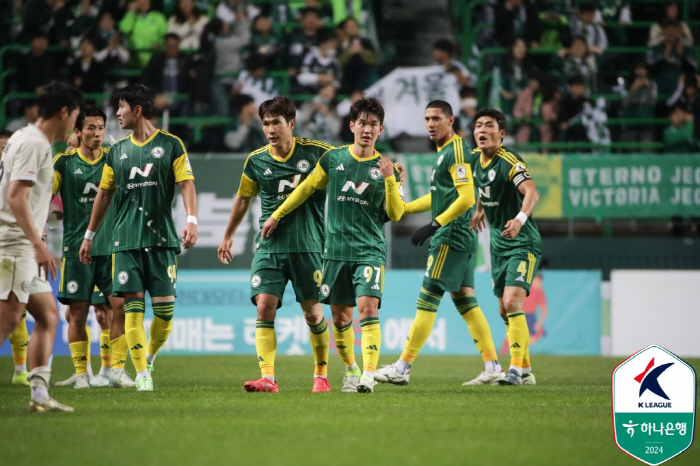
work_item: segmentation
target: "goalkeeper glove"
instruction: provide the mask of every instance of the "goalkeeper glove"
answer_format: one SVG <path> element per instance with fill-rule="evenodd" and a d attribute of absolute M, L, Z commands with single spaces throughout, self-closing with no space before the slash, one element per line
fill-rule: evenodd
<path fill-rule="evenodd" d="M 426 239 L 432 236 L 441 226 L 435 219 L 431 223 L 419 229 L 413 236 L 411 241 L 414 246 L 422 246 Z"/>

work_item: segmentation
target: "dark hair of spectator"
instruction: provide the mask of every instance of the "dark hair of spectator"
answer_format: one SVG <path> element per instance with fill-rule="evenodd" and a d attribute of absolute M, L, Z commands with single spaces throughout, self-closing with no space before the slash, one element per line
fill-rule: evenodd
<path fill-rule="evenodd" d="M 578 4 L 578 11 L 582 13 L 586 13 L 595 12 L 595 7 L 593 3 L 587 2 L 583 2 Z"/>
<path fill-rule="evenodd" d="M 96 48 L 96 46 L 94 38 L 87 34 L 81 38 L 80 42 L 81 44 L 84 42 L 89 42 L 92 46 Z"/>
<path fill-rule="evenodd" d="M 662 21 L 660 25 L 662 29 L 680 27 L 680 22 L 675 19 L 667 18 Z"/>
<path fill-rule="evenodd" d="M 427 104 L 426 109 L 433 108 L 440 109 L 442 114 L 448 118 L 453 116 L 453 111 L 451 106 L 448 102 L 441 100 L 433 100 Z"/>
<path fill-rule="evenodd" d="M 69 113 L 80 107 L 83 101 L 82 93 L 78 89 L 71 85 L 66 83 L 53 81 L 45 86 L 39 95 L 37 100 L 38 106 L 38 117 L 44 119 L 49 119 L 61 111 L 62 108 L 67 107 Z"/>
<path fill-rule="evenodd" d="M 267 67 L 267 62 L 264 56 L 258 53 L 253 53 L 249 55 L 247 60 L 246 65 L 247 70 L 252 71 Z"/>
<path fill-rule="evenodd" d="M 179 43 L 181 40 L 181 39 L 179 35 L 174 33 L 168 33 L 164 36 L 164 40 L 166 41 L 169 39 L 173 39 L 178 41 Z"/>
<path fill-rule="evenodd" d="M 672 106 L 671 107 L 669 110 L 669 116 L 675 112 L 675 111 L 680 110 L 684 112 L 688 112 L 687 111 L 683 104 L 679 102 L 678 102 Z"/>
<path fill-rule="evenodd" d="M 308 14 L 314 14 L 319 18 L 321 18 L 321 14 L 319 10 L 316 8 L 310 7 L 306 7 L 298 10 L 299 16 L 300 18 L 305 16 Z"/>
<path fill-rule="evenodd" d="M 209 53 L 213 50 L 216 37 L 221 31 L 223 27 L 223 21 L 219 18 L 214 18 L 205 25 L 200 38 L 200 51 L 204 53 Z"/>
<path fill-rule="evenodd" d="M 464 98 L 475 97 L 477 96 L 477 92 L 475 88 L 466 86 L 465 86 L 460 89 L 460 98 Z"/>
<path fill-rule="evenodd" d="M 0 139 L 7 138 L 9 138 L 13 133 L 12 131 L 5 129 L 0 129 Z"/>
<path fill-rule="evenodd" d="M 588 44 L 586 40 L 583 36 L 575 36 L 571 38 L 571 44 L 572 46 L 575 41 L 581 41 L 584 45 L 588 46 Z"/>
<path fill-rule="evenodd" d="M 41 30 L 38 30 L 32 34 L 31 37 L 30 42 L 38 38 L 43 38 L 47 40 L 49 40 L 49 34 Z"/>
<path fill-rule="evenodd" d="M 350 16 L 346 18 L 338 24 L 337 29 L 341 30 L 345 30 L 344 29 L 348 22 L 352 21 L 358 24 L 359 26 L 359 24 L 358 20 L 354 17 L 352 16 Z"/>
<path fill-rule="evenodd" d="M 251 96 L 247 94 L 240 94 L 236 96 L 233 102 L 234 108 L 239 112 L 246 106 L 252 103 L 255 103 L 255 99 Z"/>
<path fill-rule="evenodd" d="M 317 38 L 317 44 L 322 44 L 328 41 L 335 40 L 337 39 L 337 36 L 331 31 L 327 29 L 322 29 L 318 31 Z"/>
<path fill-rule="evenodd" d="M 381 126 L 384 120 L 385 112 L 379 100 L 373 97 L 362 98 L 350 106 L 350 115 L 351 121 L 356 122 L 363 114 L 367 117 L 376 116 L 379 120 Z"/>
<path fill-rule="evenodd" d="M 262 121 L 266 117 L 283 117 L 287 123 L 296 118 L 296 109 L 293 102 L 288 98 L 280 96 L 275 96 L 273 99 L 267 100 L 260 105 L 259 110 L 259 115 Z"/>
<path fill-rule="evenodd" d="M 28 99 L 22 101 L 22 106 L 21 106 L 23 111 L 33 106 L 38 105 L 37 100 L 35 99 Z"/>
<path fill-rule="evenodd" d="M 441 50 L 447 53 L 451 56 L 454 54 L 454 45 L 452 41 L 448 39 L 440 39 L 435 41 L 433 45 L 433 49 Z"/>
<path fill-rule="evenodd" d="M 144 118 L 149 119 L 153 117 L 154 113 L 154 96 L 152 91 L 147 87 L 141 84 L 131 84 L 115 92 L 117 101 L 124 101 L 129 104 L 132 111 L 134 111 L 136 106 L 140 106 L 142 110 L 142 114 Z"/>
<path fill-rule="evenodd" d="M 479 118 L 484 117 L 489 117 L 495 120 L 498 126 L 498 130 L 506 130 L 507 122 L 504 114 L 498 110 L 490 108 L 482 108 L 476 112 L 474 118 L 474 122 L 478 121 Z"/>
<path fill-rule="evenodd" d="M 188 18 L 181 9 L 178 1 L 175 6 L 174 13 L 177 23 L 181 24 L 187 22 Z M 193 16 L 198 19 L 203 13 L 197 8 L 196 1 L 192 13 Z"/>
<path fill-rule="evenodd" d="M 567 84 L 570 86 L 577 85 L 584 85 L 585 87 L 585 81 L 581 75 L 572 75 L 574 76 L 570 76 L 567 80 Z"/>
<path fill-rule="evenodd" d="M 87 117 L 98 117 L 102 118 L 104 124 L 106 124 L 107 119 L 105 110 L 103 108 L 94 106 L 85 106 L 81 111 L 76 119 L 74 129 L 81 131 L 83 130 L 84 122 Z"/>
<path fill-rule="evenodd" d="M 692 73 L 687 73 L 685 77 L 684 89 L 691 88 L 697 88 L 699 83 L 698 82 L 696 75 Z"/>

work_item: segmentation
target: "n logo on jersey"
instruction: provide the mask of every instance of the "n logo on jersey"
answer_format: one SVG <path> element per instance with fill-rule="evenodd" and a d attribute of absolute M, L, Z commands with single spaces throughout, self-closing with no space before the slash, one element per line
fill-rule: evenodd
<path fill-rule="evenodd" d="M 356 185 L 353 181 L 347 181 L 344 185 L 341 190 L 342 192 L 346 192 L 352 189 L 356 194 L 361 195 L 366 191 L 370 184 L 362 182 Z"/>
<path fill-rule="evenodd" d="M 479 196 L 479 197 L 484 198 L 490 198 L 490 186 L 487 186 L 482 189 L 481 187 L 478 188 Z"/>
<path fill-rule="evenodd" d="M 298 185 L 301 180 L 302 176 L 302 175 L 298 174 L 293 177 L 291 181 L 283 180 L 280 181 L 278 189 L 278 193 L 280 193 L 284 192 L 286 187 L 288 187 L 292 189 L 295 189 Z"/>
<path fill-rule="evenodd" d="M 138 174 L 144 177 L 148 177 L 149 176 L 153 173 L 154 169 L 154 164 L 152 163 L 147 163 L 143 170 L 142 170 L 138 167 L 132 167 L 129 179 L 134 179 L 137 174 Z"/>
<path fill-rule="evenodd" d="M 87 182 L 83 191 L 83 194 L 89 194 L 91 190 L 94 190 L 96 192 L 98 192 L 99 188 L 98 186 L 90 182 Z"/>

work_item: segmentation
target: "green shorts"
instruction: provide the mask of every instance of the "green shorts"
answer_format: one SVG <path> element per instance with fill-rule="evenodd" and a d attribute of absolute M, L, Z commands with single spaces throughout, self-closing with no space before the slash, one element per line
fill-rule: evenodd
<path fill-rule="evenodd" d="M 100 305 L 110 305 L 107 297 L 110 294 L 105 294 L 96 287 L 93 292 L 90 301 L 91 305 L 95 306 Z"/>
<path fill-rule="evenodd" d="M 525 289 L 528 296 L 529 294 L 530 286 L 537 270 L 541 256 L 525 252 L 519 252 L 509 256 L 500 256 L 492 254 L 491 257 L 492 277 L 494 293 L 499 298 L 503 297 L 504 288 L 508 286 L 517 286 Z"/>
<path fill-rule="evenodd" d="M 318 253 L 255 253 L 251 268 L 251 301 L 256 304 L 256 295 L 265 293 L 273 295 L 278 298 L 278 308 L 282 306 L 283 295 L 288 281 L 291 281 L 296 297 L 296 301 L 300 303 L 309 300 L 318 300 L 322 277 L 322 255 Z"/>
<path fill-rule="evenodd" d="M 437 287 L 447 292 L 458 292 L 463 287 L 467 287 L 474 288 L 474 270 L 476 262 L 476 253 L 455 250 L 446 244 L 430 245 L 426 271 L 423 282 L 423 287 Z"/>
<path fill-rule="evenodd" d="M 380 308 L 385 275 L 384 264 L 376 262 L 356 262 L 328 260 L 324 261 L 323 280 L 320 291 L 320 301 L 325 304 L 344 305 L 356 306 L 356 297 L 367 296 L 380 298 Z"/>
<path fill-rule="evenodd" d="M 92 298 L 93 291 L 96 287 L 104 293 L 108 295 L 112 293 L 112 256 L 94 256 L 91 265 L 83 264 L 78 257 L 65 257 L 62 259 L 58 298 L 61 303 L 68 305 L 72 300 L 81 301 L 88 301 Z"/>
<path fill-rule="evenodd" d="M 158 248 L 146 248 L 115 252 L 114 256 L 113 285 L 113 296 L 123 297 L 124 293 L 148 292 L 151 297 L 157 297 L 176 296 L 177 261 L 174 249 Z"/>

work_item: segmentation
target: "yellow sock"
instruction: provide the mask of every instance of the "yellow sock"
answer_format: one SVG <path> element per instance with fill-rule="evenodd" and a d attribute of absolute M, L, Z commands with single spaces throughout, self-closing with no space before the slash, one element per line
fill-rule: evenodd
<path fill-rule="evenodd" d="M 341 358 L 346 367 L 352 367 L 355 363 L 354 345 L 355 337 L 352 322 L 346 326 L 339 329 L 334 324 L 334 336 L 336 347 Z"/>
<path fill-rule="evenodd" d="M 274 378 L 274 368 L 277 345 L 276 333 L 274 327 L 274 321 L 266 320 L 256 320 L 256 334 L 255 345 L 262 376 L 270 376 Z"/>
<path fill-rule="evenodd" d="M 111 367 L 112 351 L 110 339 L 110 329 L 102 329 L 100 335 L 100 355 L 102 363 L 102 367 Z"/>
<path fill-rule="evenodd" d="M 26 323 L 26 310 L 25 310 L 18 326 L 9 336 L 14 362 L 15 365 L 26 365 L 28 344 L 29 336 Z"/>
<path fill-rule="evenodd" d="M 90 347 L 92 339 L 91 338 L 90 326 L 86 323 L 85 329 L 86 331 L 87 339 L 87 343 L 88 345 L 86 354 L 87 360 L 89 363 L 91 356 L 91 347 Z"/>
<path fill-rule="evenodd" d="M 362 335 L 361 339 L 363 359 L 363 371 L 368 372 L 375 372 L 379 357 L 381 346 L 381 336 L 380 323 L 378 317 L 373 317 L 360 320 Z"/>
<path fill-rule="evenodd" d="M 87 368 L 88 360 L 87 356 L 88 352 L 89 342 L 85 341 L 68 344 L 76 372 L 76 374 L 81 375 L 87 373 Z"/>
<path fill-rule="evenodd" d="M 508 338 L 510 349 L 511 360 L 510 364 L 511 368 L 519 369 L 522 373 L 524 355 L 528 344 L 529 344 L 529 333 L 527 323 L 524 312 L 517 312 L 508 314 L 509 325 L 508 326 Z"/>
<path fill-rule="evenodd" d="M 523 372 L 526 373 L 532 372 L 531 371 L 530 357 L 529 350 L 529 337 L 528 339 L 528 343 L 526 346 L 523 359 Z"/>
<path fill-rule="evenodd" d="M 453 301 L 458 311 L 467 324 L 469 332 L 477 349 L 480 353 L 484 362 L 497 360 L 497 354 L 488 323 L 482 311 L 479 306 L 475 295 L 461 295 L 463 296 L 454 297 Z"/>
<path fill-rule="evenodd" d="M 148 343 L 148 353 L 152 355 L 156 355 L 160 349 L 166 342 L 172 330 L 172 320 L 174 312 L 174 302 L 162 302 L 153 304 L 154 319 L 150 328 L 150 337 Z"/>
<path fill-rule="evenodd" d="M 315 366 L 314 375 L 326 376 L 328 369 L 329 345 L 329 330 L 325 318 L 322 317 L 321 321 L 318 325 L 310 326 L 310 342 L 312 347 L 312 351 L 314 356 Z"/>
<path fill-rule="evenodd" d="M 138 372 L 146 370 L 147 366 L 146 357 L 146 348 L 147 342 L 146 335 L 143 324 L 145 309 L 144 298 L 133 298 L 125 301 L 124 309 L 125 313 L 125 333 L 134 368 Z"/>
<path fill-rule="evenodd" d="M 437 312 L 418 309 L 410 330 L 408 336 L 405 346 L 400 358 L 407 363 L 412 364 L 416 358 L 420 350 L 429 337 L 435 322 L 437 316 Z"/>
<path fill-rule="evenodd" d="M 126 363 L 127 349 L 127 340 L 125 335 L 121 335 L 121 336 L 111 341 L 112 363 L 112 369 L 124 369 Z"/>

